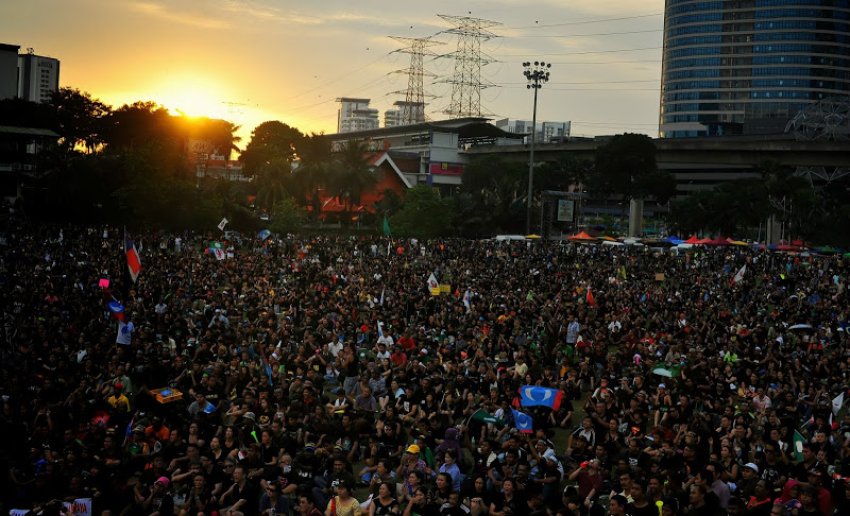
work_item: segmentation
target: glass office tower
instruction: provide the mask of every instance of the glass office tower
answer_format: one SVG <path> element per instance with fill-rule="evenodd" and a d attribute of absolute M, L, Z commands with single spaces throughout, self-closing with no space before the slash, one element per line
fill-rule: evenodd
<path fill-rule="evenodd" d="M 801 109 L 822 99 L 850 95 L 850 0 L 666 0 L 661 91 L 660 132 L 662 137 L 684 137 L 782 133 L 787 122 Z"/>

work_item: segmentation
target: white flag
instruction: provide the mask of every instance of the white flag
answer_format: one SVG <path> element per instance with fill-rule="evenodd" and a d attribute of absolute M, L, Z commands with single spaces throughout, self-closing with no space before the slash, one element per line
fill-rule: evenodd
<path fill-rule="evenodd" d="M 467 289 L 464 294 L 462 300 L 463 303 L 467 310 L 468 311 L 470 310 L 471 306 L 471 293 L 469 289 Z"/>
<path fill-rule="evenodd" d="M 746 271 L 746 264 L 744 264 L 735 275 L 733 278 L 733 282 L 737 284 L 743 280 L 744 275 Z"/>
<path fill-rule="evenodd" d="M 432 272 L 429 277 L 427 281 L 427 287 L 431 290 L 439 289 L 439 284 L 433 272 Z"/>
<path fill-rule="evenodd" d="M 382 306 L 384 305 L 385 295 L 385 288 L 382 288 L 382 290 L 380 298 L 380 303 L 379 301 L 380 306 Z"/>
<path fill-rule="evenodd" d="M 226 226 L 229 222 L 229 220 L 225 218 L 222 218 L 222 219 L 218 225 L 219 226 L 217 226 L 219 230 L 224 231 Z"/>
<path fill-rule="evenodd" d="M 216 259 L 219 261 L 226 259 L 227 255 L 225 251 L 223 249 L 219 248 L 212 248 L 211 250 L 213 253 Z"/>
<path fill-rule="evenodd" d="M 838 414 L 844 403 L 844 390 L 832 400 L 832 408 L 833 414 L 838 415 Z"/>

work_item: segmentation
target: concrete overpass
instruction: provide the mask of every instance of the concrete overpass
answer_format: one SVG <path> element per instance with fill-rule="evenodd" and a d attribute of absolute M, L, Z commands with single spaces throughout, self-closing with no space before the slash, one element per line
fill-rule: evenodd
<path fill-rule="evenodd" d="M 845 169 L 850 171 L 850 142 L 830 141 L 797 141 L 788 136 L 770 138 L 760 137 L 699 138 L 677 139 L 653 139 L 657 150 L 656 157 L 659 169 L 669 171 L 676 177 L 678 194 L 711 188 L 722 182 L 759 176 L 755 170 L 763 161 L 772 161 L 799 170 L 816 169 Z M 593 139 L 576 139 L 561 143 L 535 144 L 535 161 L 556 161 L 567 156 L 577 159 L 593 160 L 596 149 L 608 141 L 604 136 Z M 505 160 L 527 162 L 529 150 L 527 145 L 503 145 L 484 147 L 471 147 L 462 153 L 467 159 L 488 155 L 502 156 Z"/>

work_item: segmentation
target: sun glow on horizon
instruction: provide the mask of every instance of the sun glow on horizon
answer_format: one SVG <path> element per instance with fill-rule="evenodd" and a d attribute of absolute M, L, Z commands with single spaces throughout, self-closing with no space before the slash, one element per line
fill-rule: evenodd
<path fill-rule="evenodd" d="M 153 85 L 149 89 L 149 100 L 153 101 L 165 108 L 173 115 L 183 115 L 189 117 L 203 117 L 223 119 L 231 119 L 233 113 L 228 110 L 232 104 L 225 89 L 215 81 L 204 77 L 189 75 L 182 76 L 174 76 Z"/>

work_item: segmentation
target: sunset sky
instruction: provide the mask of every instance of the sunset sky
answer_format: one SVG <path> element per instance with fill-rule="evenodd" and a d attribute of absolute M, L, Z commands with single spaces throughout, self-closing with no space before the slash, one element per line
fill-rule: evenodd
<path fill-rule="evenodd" d="M 79 88 L 116 107 L 137 100 L 153 100 L 176 112 L 225 118 L 242 126 L 243 146 L 255 126 L 265 120 L 278 119 L 306 132 L 336 132 L 337 97 L 366 97 L 382 112 L 404 96 L 389 93 L 407 88 L 407 75 L 391 73 L 409 66 L 409 55 L 395 52 L 401 45 L 387 36 L 432 37 L 447 44 L 434 48 L 439 54 L 456 50 L 456 36 L 438 33 L 451 28 L 438 14 L 481 18 L 502 23 L 491 30 L 499 36 L 481 46 L 495 61 L 484 68 L 481 76 L 496 85 L 482 92 L 482 106 L 496 118 L 531 119 L 532 95 L 522 74 L 522 61 L 541 59 L 553 63 L 550 81 L 539 94 L 538 120 L 573 121 L 573 134 L 594 135 L 629 131 L 656 135 L 657 127 L 664 0 L 629 2 L 622 0 L 504 0 L 423 2 L 374 0 L 31 0 L 0 2 L 0 43 L 15 44 L 61 60 L 61 85 Z M 451 97 L 451 85 L 426 79 L 425 92 L 437 95 L 425 110 L 432 119 L 442 119 Z M 426 59 L 425 68 L 443 78 L 450 78 L 455 65 L 451 59 Z"/>

